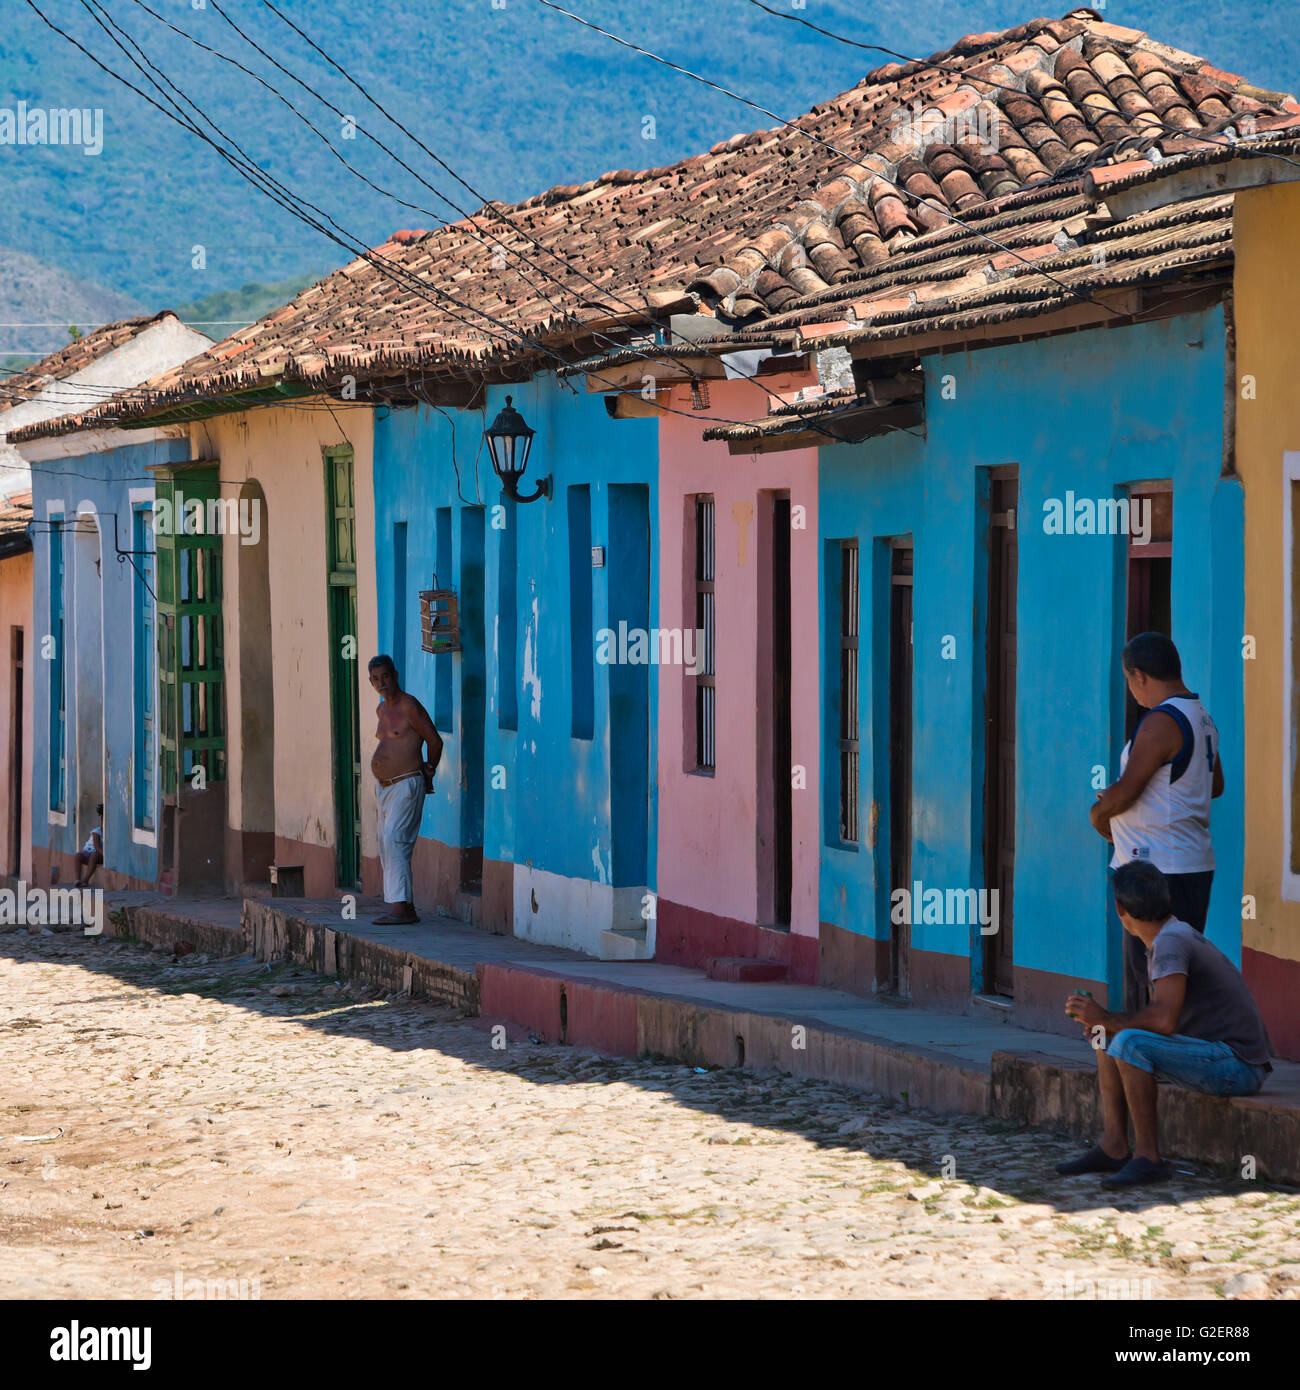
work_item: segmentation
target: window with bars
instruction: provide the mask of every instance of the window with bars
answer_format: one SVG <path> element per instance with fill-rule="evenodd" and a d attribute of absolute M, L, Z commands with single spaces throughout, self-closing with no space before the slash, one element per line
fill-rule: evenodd
<path fill-rule="evenodd" d="M 840 544 L 840 639 L 839 701 L 840 717 L 839 740 L 839 824 L 841 841 L 856 843 L 859 838 L 859 592 L 859 546 L 855 539 Z"/>
<path fill-rule="evenodd" d="M 714 771 L 716 757 L 715 618 L 715 520 L 713 495 L 700 495 L 695 499 L 695 557 L 694 602 L 696 637 L 695 713 L 695 765 L 698 770 Z"/>

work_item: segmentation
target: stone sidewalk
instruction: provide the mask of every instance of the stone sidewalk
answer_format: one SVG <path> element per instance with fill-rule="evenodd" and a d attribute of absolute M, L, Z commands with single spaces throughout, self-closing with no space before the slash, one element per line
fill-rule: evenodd
<path fill-rule="evenodd" d="M 345 919 L 340 900 L 246 899 L 177 900 L 143 893 L 106 894 L 113 932 L 169 948 L 181 941 L 200 951 L 297 962 L 326 975 L 355 980 L 523 1027 L 539 1041 L 580 1046 L 619 1056 L 656 1057 L 702 1067 L 743 1067 L 847 1085 L 918 1108 L 948 1114 L 977 1114 L 1092 1137 L 1099 1123 L 1092 1052 L 1084 1040 L 1021 1029 L 990 1018 L 946 1014 L 808 985 L 716 981 L 699 970 L 647 961 L 597 961 L 570 951 L 487 933 L 448 918 L 429 918 L 413 927 L 374 926 L 383 904 L 357 899 L 355 920 Z M 1161 1086 L 1161 1143 L 1168 1154 L 1277 1182 L 1300 1184 L 1300 1064 L 1278 1062 L 1265 1090 L 1258 1097 L 1221 1099 Z"/>

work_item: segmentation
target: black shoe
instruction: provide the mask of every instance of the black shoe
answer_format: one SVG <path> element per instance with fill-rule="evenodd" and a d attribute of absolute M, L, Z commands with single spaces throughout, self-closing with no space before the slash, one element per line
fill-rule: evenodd
<path fill-rule="evenodd" d="M 1103 1179 L 1101 1186 L 1110 1190 L 1126 1188 L 1161 1181 L 1170 1177 L 1172 1170 L 1169 1164 L 1164 1161 L 1154 1162 L 1143 1157 L 1134 1155 L 1114 1176 Z"/>
<path fill-rule="evenodd" d="M 1076 1159 L 1056 1165 L 1056 1172 L 1064 1177 L 1098 1172 L 1119 1173 L 1130 1160 L 1126 1157 L 1122 1158 L 1113 1158 L 1098 1146 L 1091 1149 Z"/>

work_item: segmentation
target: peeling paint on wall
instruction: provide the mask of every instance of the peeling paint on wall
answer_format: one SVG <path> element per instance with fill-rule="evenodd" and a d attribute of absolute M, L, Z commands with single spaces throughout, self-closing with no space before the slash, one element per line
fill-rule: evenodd
<path fill-rule="evenodd" d="M 525 636 L 523 686 L 531 691 L 531 702 L 530 711 L 533 721 L 540 722 L 541 717 L 541 700 L 542 690 L 538 662 L 537 636 L 539 619 L 538 599 L 534 596 L 531 606 L 531 617 Z"/>
<path fill-rule="evenodd" d="M 659 426 L 652 420 L 611 421 L 601 397 L 572 393 L 545 373 L 516 391 L 516 403 L 538 431 L 529 470 L 552 475 L 555 501 L 516 509 L 511 518 L 514 555 L 487 535 L 474 583 L 482 585 L 485 693 L 496 715 L 485 720 L 481 766 L 485 779 L 481 841 L 485 864 L 514 863 L 516 921 L 531 924 L 539 938 L 597 953 L 617 911 L 611 885 L 640 888 L 653 875 L 655 806 L 651 790 L 642 863 L 625 869 L 616 845 L 620 779 L 626 775 L 609 730 L 630 718 L 610 667 L 595 668 L 590 736 L 575 736 L 571 701 L 575 654 L 595 640 L 591 633 L 572 634 L 571 592 L 575 578 L 591 586 L 593 628 L 608 626 L 612 602 L 616 616 L 627 616 L 627 583 L 610 589 L 611 569 L 591 571 L 589 550 L 570 546 L 567 509 L 559 502 L 573 486 L 590 489 L 592 545 L 627 533 L 629 506 L 643 493 L 642 514 L 655 518 Z M 449 418 L 396 410 L 376 416 L 374 497 L 380 650 L 388 646 L 397 620 L 414 636 L 412 595 L 394 591 L 399 578 L 386 541 L 397 525 L 409 524 L 407 566 L 412 574 L 447 568 L 455 585 L 465 583 L 464 516 L 472 508 L 457 492 Z M 420 836 L 452 850 L 468 844 L 458 791 L 463 779 L 479 777 L 479 760 L 466 757 L 464 673 L 458 666 L 445 694 L 443 797 L 429 799 Z M 636 766 L 648 782 L 657 728 L 653 705 L 635 726 Z M 428 704 L 439 691 L 435 663 L 413 659 L 406 688 Z M 452 515 L 452 543 L 440 549 L 434 530 L 416 523 L 432 509 Z M 657 574 L 650 574 L 649 604 L 641 594 L 638 625 L 649 628 L 656 620 Z M 488 388 L 487 419 L 504 401 L 504 387 Z M 534 911 L 525 867 L 532 866 L 541 906 Z M 513 581 L 517 603 L 508 619 L 502 606 Z M 496 497 L 484 496 L 489 524 Z M 491 780 L 496 768 L 507 770 L 497 786 Z"/>

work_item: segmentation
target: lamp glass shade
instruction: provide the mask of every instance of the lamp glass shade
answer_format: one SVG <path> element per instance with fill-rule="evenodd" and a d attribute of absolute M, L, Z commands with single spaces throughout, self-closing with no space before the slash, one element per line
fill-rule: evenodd
<path fill-rule="evenodd" d="M 485 433 L 492 459 L 494 470 L 503 481 L 521 479 L 526 468 L 532 440 L 535 432 L 512 406 L 512 397 L 507 395 L 505 406 L 499 413 L 492 425 Z"/>

